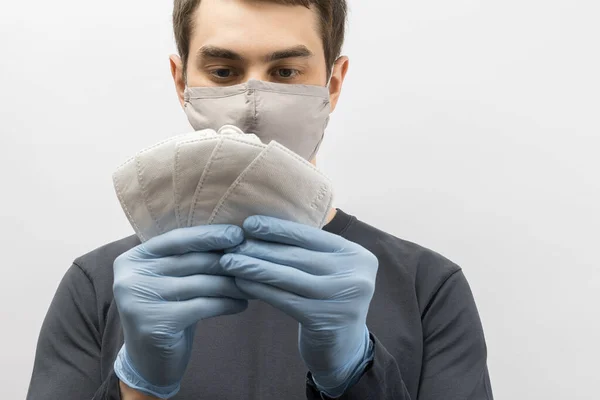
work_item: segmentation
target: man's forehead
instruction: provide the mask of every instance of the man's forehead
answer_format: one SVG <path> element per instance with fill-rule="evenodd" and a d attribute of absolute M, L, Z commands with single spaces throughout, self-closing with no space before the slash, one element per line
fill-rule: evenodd
<path fill-rule="evenodd" d="M 318 14 L 314 10 L 301 6 L 291 6 L 278 4 L 267 1 L 219 0 L 202 0 L 199 7 L 194 16 L 194 31 L 191 38 L 192 52 L 197 52 L 202 46 L 210 46 L 229 49 L 237 53 L 260 53 L 264 55 L 293 47 L 304 46 L 315 54 L 323 50 Z"/>

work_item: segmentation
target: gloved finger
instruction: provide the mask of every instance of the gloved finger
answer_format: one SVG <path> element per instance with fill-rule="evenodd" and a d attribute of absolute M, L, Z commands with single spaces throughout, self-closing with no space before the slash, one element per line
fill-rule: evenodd
<path fill-rule="evenodd" d="M 262 240 L 272 242 L 282 243 L 320 252 L 331 252 L 342 251 L 353 244 L 342 237 L 325 231 L 305 225 L 293 222 L 265 216 L 251 216 L 245 220 L 243 227 L 244 231 L 250 236 Z"/>
<path fill-rule="evenodd" d="M 164 276 L 181 277 L 200 274 L 209 275 L 225 275 L 224 270 L 219 262 L 223 253 L 211 252 L 194 252 L 181 255 L 161 258 L 153 261 L 154 265 L 150 272 L 155 274 Z"/>
<path fill-rule="evenodd" d="M 223 315 L 230 315 L 239 313 L 245 311 L 248 306 L 248 302 L 244 300 L 239 300 L 224 298 L 202 298 L 197 298 L 179 302 L 170 302 L 166 303 L 165 323 L 169 326 L 174 326 L 176 330 L 180 331 L 199 321 Z"/>
<path fill-rule="evenodd" d="M 337 288 L 337 285 L 327 285 L 328 277 L 319 277 L 288 266 L 278 264 L 244 255 L 236 254 L 226 254 L 221 258 L 221 262 L 224 268 L 229 275 L 246 280 L 266 284 L 298 295 L 306 298 L 317 299 L 323 299 L 332 296 Z"/>
<path fill-rule="evenodd" d="M 159 296 L 166 301 L 182 301 L 200 297 L 219 298 L 227 298 L 243 300 L 248 300 L 248 295 L 240 291 L 233 277 L 203 275 L 194 275 L 185 277 L 157 277 L 152 279 L 150 285 Z"/>
<path fill-rule="evenodd" d="M 341 272 L 340 266 L 331 262 L 331 253 L 323 253 L 295 246 L 252 239 L 249 239 L 240 245 L 234 248 L 225 250 L 225 254 L 240 254 L 259 259 L 295 268 L 313 275 L 322 276 Z"/>
<path fill-rule="evenodd" d="M 175 255 L 180 255 L 192 252 L 201 252 L 222 250 L 233 247 L 241 243 L 244 239 L 243 231 L 239 227 L 231 225 L 207 225 L 176 229 L 155 237 L 136 247 L 139 256 L 143 258 L 157 258 Z"/>
<path fill-rule="evenodd" d="M 266 284 L 245 280 L 240 278 L 236 278 L 236 283 L 242 291 L 255 298 L 263 301 L 278 309 L 297 321 L 302 324 L 309 324 L 309 312 L 314 308 L 312 303 L 318 301 L 304 298 L 293 293 Z"/>

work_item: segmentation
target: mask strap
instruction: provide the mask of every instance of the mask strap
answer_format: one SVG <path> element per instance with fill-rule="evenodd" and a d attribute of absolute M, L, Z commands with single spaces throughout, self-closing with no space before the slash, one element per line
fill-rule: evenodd
<path fill-rule="evenodd" d="M 331 72 L 328 79 L 326 87 L 330 88 L 329 87 L 333 76 L 334 70 L 335 65 L 334 65 L 331 70 Z"/>
<path fill-rule="evenodd" d="M 331 81 L 335 70 L 335 66 L 336 62 L 342 57 L 340 57 L 334 61 L 334 63 L 331 68 L 331 72 L 328 79 L 326 87 L 327 86 L 329 88 Z"/>

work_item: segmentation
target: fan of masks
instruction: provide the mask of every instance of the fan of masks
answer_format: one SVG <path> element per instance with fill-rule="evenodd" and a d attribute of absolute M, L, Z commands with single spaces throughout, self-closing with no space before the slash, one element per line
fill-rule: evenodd
<path fill-rule="evenodd" d="M 241 226 L 244 220 L 251 215 L 265 215 L 294 221 L 319 228 L 324 225 L 333 200 L 331 183 L 318 169 L 298 155 L 275 141 L 264 145 L 256 135 L 244 133 L 234 126 L 225 126 L 217 132 L 209 129 L 173 137 L 141 151 L 117 169 L 113 176 L 114 186 L 123 210 L 139 238 L 143 242 L 174 229 L 209 224 L 231 224 Z"/>

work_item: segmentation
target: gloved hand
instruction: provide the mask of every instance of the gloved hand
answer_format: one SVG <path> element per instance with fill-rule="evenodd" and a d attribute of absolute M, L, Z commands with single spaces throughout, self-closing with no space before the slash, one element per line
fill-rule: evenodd
<path fill-rule="evenodd" d="M 220 261 L 228 275 L 236 276 L 236 283 L 242 291 L 281 310 L 299 322 L 299 347 L 300 353 L 318 388 L 327 395 L 333 397 L 341 396 L 349 386 L 359 379 L 372 356 L 372 346 L 366 326 L 366 318 L 374 290 L 378 264 L 377 258 L 364 248 L 339 236 L 312 227 L 268 217 L 249 217 L 243 225 L 248 241 L 235 248 L 227 251 Z"/>
<path fill-rule="evenodd" d="M 180 229 L 155 237 L 119 256 L 114 263 L 114 296 L 119 312 L 124 333 L 125 342 L 114 364 L 115 372 L 121 381 L 131 388 L 159 398 L 169 398 L 176 394 L 190 358 L 196 323 L 201 320 L 221 315 L 239 313 L 247 308 L 247 296 L 238 290 L 233 277 L 226 277 L 219 262 L 224 250 L 238 245 L 244 240 L 243 232 L 238 226 L 214 225 Z"/>

